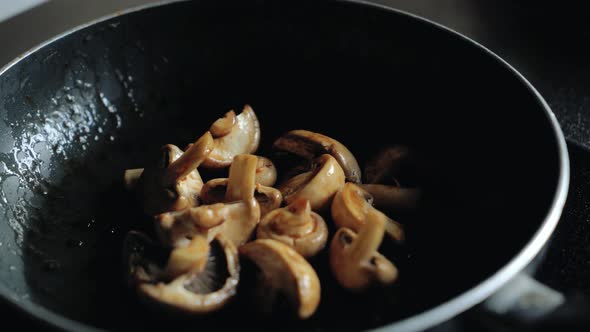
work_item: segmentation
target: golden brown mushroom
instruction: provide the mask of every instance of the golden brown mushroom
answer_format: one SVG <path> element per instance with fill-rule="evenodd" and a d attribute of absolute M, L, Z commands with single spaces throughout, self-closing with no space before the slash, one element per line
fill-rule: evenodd
<path fill-rule="evenodd" d="M 257 239 L 263 239 L 267 238 L 276 240 L 288 245 L 293 248 L 304 257 L 308 258 L 315 255 L 324 248 L 328 237 L 328 230 L 325 222 L 321 216 L 311 210 L 311 206 L 308 200 L 304 199 L 295 200 L 295 201 L 286 207 L 272 211 L 263 218 L 257 228 Z"/>
<path fill-rule="evenodd" d="M 316 310 L 320 301 L 321 288 L 319 279 L 315 271 L 312 267 L 303 257 L 290 247 L 280 242 L 270 239 L 259 239 L 240 246 L 239 251 L 241 256 L 250 260 L 258 266 L 261 272 L 259 287 L 264 289 L 269 298 L 262 300 L 272 301 L 278 292 L 282 292 L 291 303 L 296 310 L 298 317 L 302 319 L 310 318 Z M 261 303 L 261 304 L 272 308 L 272 303 Z"/>
<path fill-rule="evenodd" d="M 260 207 L 254 196 L 255 186 L 255 177 L 257 158 L 252 155 L 237 155 L 230 167 L 229 177 L 225 194 L 225 200 L 229 203 L 218 203 L 191 208 L 180 211 L 163 213 L 155 217 L 156 229 L 162 242 L 172 246 L 180 245 L 196 234 L 206 234 L 209 240 L 222 233 L 227 240 L 238 246 L 246 242 L 251 236 L 260 219 Z"/>
<path fill-rule="evenodd" d="M 212 151 L 203 163 L 203 167 L 214 168 L 221 168 L 229 166 L 236 155 L 254 153 L 258 147 L 260 142 L 260 126 L 256 115 L 250 106 L 246 105 L 241 113 L 237 117 L 233 111 L 228 112 L 223 118 L 217 119 L 209 129 L 213 135 L 215 143 Z"/>
<path fill-rule="evenodd" d="M 403 242 L 405 237 L 402 225 L 388 217 L 378 210 L 373 207 L 372 202 L 373 198 L 370 194 L 359 186 L 349 182 L 345 184 L 341 190 L 335 196 L 331 208 L 332 218 L 337 227 L 346 227 L 358 232 L 366 222 L 367 215 L 372 212 L 383 215 L 383 219 L 386 220 L 385 225 L 385 229 L 388 235 L 396 241 Z"/>
<path fill-rule="evenodd" d="M 353 291 L 359 291 L 365 289 L 371 285 L 376 283 L 385 285 L 393 283 L 398 277 L 398 271 L 395 265 L 377 251 L 382 241 L 387 221 L 383 214 L 378 213 L 375 209 L 367 213 L 365 225 L 361 229 L 358 235 L 350 229 L 345 227 L 338 230 L 332 240 L 330 247 L 330 264 L 332 272 L 339 284 L 343 287 Z"/>
<path fill-rule="evenodd" d="M 265 186 L 259 183 L 257 183 L 255 187 L 255 191 L 254 195 L 260 207 L 261 217 L 267 214 L 267 213 L 280 207 L 283 199 L 280 191 L 272 187 Z M 228 180 L 227 178 L 219 178 L 210 180 L 204 184 L 201 193 L 201 200 L 203 204 L 210 204 L 228 202 L 226 195 Z"/>
<path fill-rule="evenodd" d="M 333 138 L 317 133 L 305 130 L 292 130 L 282 136 L 273 143 L 273 148 L 279 151 L 285 151 L 310 160 L 315 158 L 323 154 L 328 154 L 335 158 L 344 172 L 347 181 L 357 183 L 361 183 L 361 171 L 357 161 L 353 154 L 342 144 Z"/>
<path fill-rule="evenodd" d="M 191 315 L 209 313 L 217 310 L 224 306 L 236 293 L 239 277 L 239 261 L 237 250 L 230 241 L 225 240 L 222 235 L 218 235 L 210 244 L 197 240 L 198 244 L 190 244 L 184 253 L 179 254 L 181 249 L 175 249 L 166 261 L 157 256 L 163 256 L 164 249 L 157 246 L 144 235 L 137 232 L 130 232 L 126 238 L 124 255 L 129 285 L 135 288 L 140 297 L 147 306 L 158 311 L 163 310 Z M 191 251 L 193 255 L 185 255 Z M 185 256 L 180 258 L 173 255 Z"/>
<path fill-rule="evenodd" d="M 174 145 L 169 144 L 162 147 L 163 157 L 159 164 L 147 167 L 143 170 L 139 169 L 125 170 L 125 186 L 130 189 L 136 189 L 140 200 L 146 213 L 151 215 L 167 211 L 175 211 L 198 205 L 198 199 L 203 183 L 197 168 L 209 154 L 213 146 L 213 137 L 208 131 L 184 152 Z"/>
<path fill-rule="evenodd" d="M 314 211 L 321 211 L 327 209 L 330 205 L 335 194 L 345 184 L 345 176 L 342 169 L 334 157 L 328 154 L 325 154 L 315 159 L 311 170 L 297 175 L 283 183 L 279 188 L 283 196 L 283 200 L 289 205 L 296 200 L 301 199 L 306 199 L 310 201 L 311 207 Z"/>

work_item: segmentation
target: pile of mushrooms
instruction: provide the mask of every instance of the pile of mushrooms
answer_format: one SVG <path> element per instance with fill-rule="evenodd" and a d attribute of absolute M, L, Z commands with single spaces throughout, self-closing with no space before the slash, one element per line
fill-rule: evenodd
<path fill-rule="evenodd" d="M 398 278 L 398 268 L 379 251 L 383 239 L 402 244 L 406 238 L 402 225 L 384 213 L 383 209 L 411 210 L 417 207 L 420 195 L 419 189 L 403 187 L 397 179 L 400 164 L 408 153 L 403 147 L 391 147 L 376 156 L 366 167 L 366 184 L 362 184 L 361 170 L 355 157 L 343 144 L 328 136 L 305 130 L 291 130 L 275 140 L 272 146 L 276 159 L 287 154 L 299 161 L 278 170 L 270 156 L 254 156 L 260 144 L 260 124 L 252 108 L 246 105 L 240 114 L 230 111 L 213 123 L 208 130 L 184 151 L 171 143 L 162 147 L 159 160 L 142 168 L 126 170 L 124 174 L 125 187 L 134 194 L 140 207 L 152 220 L 153 237 L 137 231 L 129 232 L 124 242 L 123 256 L 127 283 L 147 306 L 162 311 L 201 315 L 219 310 L 237 296 L 241 273 L 246 273 L 241 267 L 240 260 L 248 260 L 257 267 L 257 285 L 266 295 L 264 301 L 273 301 L 280 292 L 290 302 L 293 316 L 303 319 L 311 317 L 319 307 L 321 291 L 320 279 L 309 260 L 327 249 L 327 262 L 312 260 L 315 264 L 329 264 L 333 275 L 342 288 L 355 292 L 394 283 Z M 202 170 L 227 170 L 227 177 L 202 180 Z M 272 303 L 262 303 L 260 307 L 273 308 Z"/>

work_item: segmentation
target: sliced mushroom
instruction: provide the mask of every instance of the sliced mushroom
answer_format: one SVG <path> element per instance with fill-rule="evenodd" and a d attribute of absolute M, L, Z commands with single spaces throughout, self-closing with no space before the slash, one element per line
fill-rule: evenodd
<path fill-rule="evenodd" d="M 361 183 L 361 171 L 357 161 L 353 154 L 342 144 L 336 140 L 327 136 L 317 133 L 305 130 L 292 130 L 285 134 L 274 142 L 273 148 L 280 151 L 286 151 L 307 159 L 313 159 L 323 154 L 329 154 L 335 158 L 343 170 L 347 181 L 357 183 Z"/>
<path fill-rule="evenodd" d="M 175 211 L 198 205 L 198 199 L 203 183 L 197 168 L 209 154 L 213 146 L 213 138 L 208 131 L 184 152 L 174 145 L 169 144 L 163 147 L 163 157 L 159 165 L 155 165 L 145 168 L 137 182 L 136 187 L 145 212 L 151 215 L 167 211 Z M 125 176 L 130 177 L 137 174 L 139 170 L 127 170 Z"/>
<path fill-rule="evenodd" d="M 213 150 L 203 163 L 203 167 L 216 168 L 221 168 L 229 166 L 237 154 L 246 154 L 255 152 L 259 145 L 260 141 L 260 126 L 256 115 L 250 106 L 246 105 L 241 113 L 237 117 L 233 111 L 228 112 L 225 117 L 221 118 L 214 122 L 210 129 L 215 138 L 215 142 Z"/>
<path fill-rule="evenodd" d="M 272 210 L 279 208 L 282 202 L 282 195 L 280 191 L 272 187 L 267 187 L 257 182 L 255 189 L 255 197 L 260 207 L 260 213 L 262 217 Z M 227 192 L 228 178 L 219 178 L 210 180 L 204 184 L 201 193 L 201 200 L 203 204 L 211 204 L 223 202 L 227 202 L 225 193 Z"/>
<path fill-rule="evenodd" d="M 183 210 L 163 213 L 155 217 L 156 227 L 156 231 L 161 242 L 173 247 L 185 246 L 189 243 L 191 238 L 196 235 L 205 235 L 210 240 L 223 229 L 217 227 L 227 222 L 234 226 L 224 229 L 225 236 L 229 239 L 236 245 L 243 243 L 249 236 L 244 235 L 250 228 L 254 229 L 256 225 L 258 216 L 253 208 L 246 201 L 237 201 L 230 203 L 219 203 L 200 206 Z"/>
<path fill-rule="evenodd" d="M 181 245 L 195 234 L 206 234 L 209 239 L 214 238 L 217 234 L 221 234 L 236 246 L 245 243 L 251 236 L 260 219 L 260 207 L 254 196 L 255 186 L 256 156 L 250 155 L 237 155 L 231 165 L 229 177 L 227 184 L 227 188 L 224 194 L 224 201 L 229 202 L 204 205 L 180 211 L 164 213 L 156 216 L 156 230 L 163 242 L 173 246 Z"/>
<path fill-rule="evenodd" d="M 385 285 L 393 283 L 398 277 L 398 271 L 394 264 L 377 251 L 382 241 L 385 230 L 386 218 L 376 210 L 372 210 L 367 214 L 365 224 L 357 235 L 353 230 L 345 227 L 338 230 L 332 240 L 330 247 L 330 264 L 333 274 L 340 285 L 343 287 L 353 291 L 357 291 L 365 289 L 371 285 L 376 283 Z"/>
<path fill-rule="evenodd" d="M 203 314 L 218 310 L 224 306 L 236 293 L 239 277 L 239 264 L 237 250 L 231 241 L 227 240 L 221 235 L 217 235 L 211 243 L 207 261 L 204 267 L 200 269 L 192 269 L 185 273 L 181 274 L 169 282 L 160 278 L 154 278 L 154 281 L 140 283 L 137 287 L 138 294 L 147 305 L 157 309 L 166 309 L 170 311 L 188 314 Z"/>
<path fill-rule="evenodd" d="M 403 170 L 411 168 L 407 165 L 412 163 L 414 158 L 411 151 L 407 146 L 399 145 L 395 145 L 386 148 L 380 151 L 375 157 L 368 161 L 365 167 L 365 178 L 367 183 L 372 184 L 386 184 L 399 185 L 398 177 L 405 171 Z"/>
<path fill-rule="evenodd" d="M 313 315 L 319 305 L 321 290 L 319 278 L 310 264 L 292 248 L 278 241 L 270 239 L 259 239 L 244 245 L 239 248 L 240 255 L 252 261 L 261 270 L 258 288 L 264 293 L 266 298 L 262 299 L 261 305 L 272 308 L 273 303 L 279 293 L 283 293 L 296 310 L 298 318 L 305 319 Z"/>
<path fill-rule="evenodd" d="M 387 216 L 378 210 L 374 208 L 372 204 L 373 200 L 372 196 L 366 191 L 359 186 L 352 183 L 346 183 L 340 191 L 335 196 L 331 208 L 331 214 L 336 226 L 341 227 L 346 227 L 358 232 L 366 222 L 367 215 L 372 212 L 383 215 L 383 219 L 386 220 L 385 225 L 385 229 L 388 235 L 396 241 L 403 242 L 405 237 L 402 225 Z"/>
<path fill-rule="evenodd" d="M 405 211 L 417 209 L 421 195 L 419 188 L 405 188 L 393 185 L 373 184 L 361 184 L 359 186 L 370 194 L 373 198 L 373 204 L 378 208 L 384 210 Z"/>
<path fill-rule="evenodd" d="M 126 274 L 129 286 L 135 286 L 143 282 L 154 283 L 158 280 L 172 280 L 185 273 L 198 273 L 202 272 L 207 264 L 210 250 L 209 241 L 204 237 L 198 236 L 189 241 L 188 245 L 176 248 L 171 251 L 155 243 L 144 234 L 136 231 L 130 231 L 127 235 L 124 241 L 124 245 L 123 256 L 125 260 Z"/>
<path fill-rule="evenodd" d="M 257 228 L 257 239 L 263 239 L 267 238 L 276 240 L 288 245 L 296 250 L 298 253 L 307 258 L 315 255 L 324 248 L 328 237 L 328 230 L 325 222 L 321 216 L 311 210 L 311 206 L 308 199 L 300 199 L 295 201 L 286 207 L 272 211 L 263 218 Z"/>
<path fill-rule="evenodd" d="M 275 166 L 273 162 L 268 158 L 260 156 L 257 156 L 258 160 L 256 172 L 256 183 L 260 184 L 264 186 L 271 187 L 275 184 L 277 177 L 277 171 Z"/>
<path fill-rule="evenodd" d="M 289 204 L 299 199 L 308 199 L 314 211 L 322 211 L 329 207 L 335 194 L 345 184 L 345 176 L 343 171 L 336 159 L 327 153 L 315 159 L 311 170 L 300 174 L 288 180 L 279 187 L 285 202 Z"/>

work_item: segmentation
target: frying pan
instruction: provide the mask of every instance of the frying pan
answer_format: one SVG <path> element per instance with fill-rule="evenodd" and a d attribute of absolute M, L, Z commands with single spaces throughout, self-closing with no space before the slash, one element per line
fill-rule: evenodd
<path fill-rule="evenodd" d="M 524 270 L 543 248 L 559 219 L 568 189 L 569 164 L 565 142 L 556 120 L 541 96 L 516 70 L 482 46 L 439 25 L 402 12 L 357 1 L 319 1 L 221 0 L 164 3 L 135 9 L 95 21 L 50 40 L 7 65 L 0 73 L 0 299 L 49 326 L 76 331 L 138 329 L 173 326 L 178 329 L 211 328 L 259 328 L 327 331 L 386 327 L 395 330 L 420 330 L 437 325 L 483 301 Z M 397 264 L 402 275 L 395 286 L 361 295 L 340 291 L 324 265 L 318 264 L 323 290 L 321 307 L 314 317 L 304 322 L 259 321 L 235 306 L 208 318 L 171 320 L 155 312 L 148 315 L 122 283 L 120 260 L 122 240 L 128 230 L 146 228 L 147 222 L 122 186 L 123 169 L 144 166 L 164 142 L 183 146 L 197 138 L 218 116 L 247 102 L 257 112 L 262 130 L 261 154 L 270 154 L 269 144 L 286 130 L 302 128 L 330 135 L 345 144 L 363 164 L 384 146 L 403 143 L 421 155 L 417 182 L 425 193 L 421 210 L 403 219 L 409 240 L 404 248 L 384 245 L 383 252 Z"/>

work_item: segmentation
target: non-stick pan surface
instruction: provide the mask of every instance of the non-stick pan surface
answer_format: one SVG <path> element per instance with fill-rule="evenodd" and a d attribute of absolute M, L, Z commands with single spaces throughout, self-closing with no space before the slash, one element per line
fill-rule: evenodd
<path fill-rule="evenodd" d="M 435 24 L 402 13 L 360 3 L 341 1 L 286 1 L 245 0 L 180 2 L 146 8 L 97 22 L 50 41 L 4 69 L 0 81 L 0 297 L 51 324 L 69 329 L 148 329 L 168 323 L 157 313 L 147 314 L 121 282 L 121 240 L 128 230 L 152 228 L 122 186 L 123 169 L 144 166 L 164 142 L 183 146 L 202 134 L 212 121 L 231 108 L 251 104 L 262 122 L 262 153 L 270 153 L 269 144 L 284 131 L 301 128 L 318 131 L 338 139 L 352 150 L 362 164 L 382 147 L 400 142 L 418 151 L 422 162 L 415 179 L 425 192 L 425 204 L 418 213 L 398 219 L 407 226 L 408 242 L 404 249 L 386 245 L 382 250 L 400 267 L 401 279 L 396 286 L 363 295 L 346 294 L 337 287 L 321 257 L 315 262 L 322 278 L 322 303 L 317 315 L 304 323 L 254 320 L 238 303 L 214 317 L 192 321 L 173 320 L 175 329 L 270 328 L 312 329 L 317 331 L 390 327 L 428 327 L 479 302 L 526 265 L 545 242 L 556 223 L 567 192 L 568 160 L 562 135 L 545 102 L 519 74 L 484 48 Z"/>

